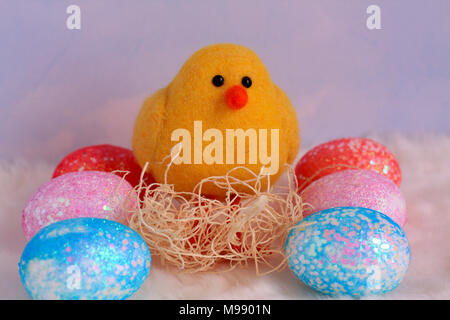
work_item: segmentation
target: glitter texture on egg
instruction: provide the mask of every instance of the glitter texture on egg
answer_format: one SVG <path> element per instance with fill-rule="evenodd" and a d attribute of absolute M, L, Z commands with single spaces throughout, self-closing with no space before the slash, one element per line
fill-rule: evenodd
<path fill-rule="evenodd" d="M 373 140 L 365 138 L 344 138 L 331 141 L 318 145 L 306 153 L 297 164 L 295 170 L 298 180 L 300 190 L 302 190 L 314 181 L 328 174 L 343 170 L 352 169 L 363 169 L 375 171 L 386 176 L 399 186 L 402 178 L 399 164 L 394 155 L 383 145 Z"/>
<path fill-rule="evenodd" d="M 24 249 L 19 265 L 19 271 L 22 283 L 32 299 L 94 300 L 125 299 L 138 290 L 147 277 L 150 269 L 151 261 L 150 251 L 143 240 L 135 231 L 124 225 L 110 220 L 94 218 L 77 218 L 57 222 L 44 228 L 34 236 Z"/>
<path fill-rule="evenodd" d="M 106 172 L 119 171 L 114 173 L 122 177 L 128 172 L 125 177 L 128 182 L 133 186 L 139 185 L 142 169 L 136 161 L 132 151 L 128 149 L 112 145 L 104 144 L 85 147 L 74 151 L 67 155 L 57 166 L 53 174 L 53 178 L 57 177 L 63 174 L 71 172 L 88 171 L 102 171 Z M 146 184 L 150 184 L 154 182 L 154 180 L 150 173 L 144 173 L 144 181 Z"/>
<path fill-rule="evenodd" d="M 386 293 L 396 288 L 406 274 L 410 261 L 410 252 L 408 240 L 402 229 L 392 220 L 384 214 L 370 209 L 354 207 L 339 207 L 321 211 L 305 218 L 297 224 L 297 227 L 291 230 L 286 242 L 285 252 L 289 256 L 288 263 L 291 270 L 303 283 L 320 292 L 329 295 L 340 295 L 358 297 Z"/>
<path fill-rule="evenodd" d="M 384 213 L 402 227 L 406 221 L 406 203 L 399 187 L 391 180 L 375 171 L 350 169 L 333 173 L 319 179 L 310 184 L 301 194 L 303 201 L 309 205 L 305 207 L 303 215 L 307 216 L 315 212 L 330 208 L 348 206 L 369 208 Z"/>
<path fill-rule="evenodd" d="M 123 223 L 127 223 L 131 211 L 137 207 L 137 196 L 131 185 L 125 180 L 116 175 L 110 173 L 95 171 L 85 171 L 68 173 L 53 179 L 40 187 L 31 197 L 23 211 L 22 222 L 22 227 L 27 241 L 42 228 L 54 222 L 66 219 L 85 217 L 93 217 L 114 220 Z"/>

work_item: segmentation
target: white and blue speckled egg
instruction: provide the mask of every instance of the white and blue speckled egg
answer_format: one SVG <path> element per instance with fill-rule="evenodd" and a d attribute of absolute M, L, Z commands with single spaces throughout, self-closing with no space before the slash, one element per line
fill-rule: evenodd
<path fill-rule="evenodd" d="M 310 287 L 322 293 L 330 295 L 341 295 L 357 297 L 368 295 L 387 293 L 397 287 L 406 273 L 410 262 L 410 252 L 408 240 L 402 229 L 391 219 L 387 216 L 374 210 L 357 207 L 339 207 L 320 211 L 307 217 L 298 223 L 298 227 L 291 230 L 286 242 L 285 252 L 289 256 L 288 264 L 293 273 L 304 283 Z"/>
<path fill-rule="evenodd" d="M 149 249 L 142 238 L 132 229 L 120 223 L 110 220 L 95 218 L 76 218 L 57 222 L 47 226 L 39 231 L 30 241 L 24 249 L 19 265 L 19 271 L 23 285 L 32 299 L 125 299 L 138 290 L 145 280 L 150 270 L 151 258 Z"/>

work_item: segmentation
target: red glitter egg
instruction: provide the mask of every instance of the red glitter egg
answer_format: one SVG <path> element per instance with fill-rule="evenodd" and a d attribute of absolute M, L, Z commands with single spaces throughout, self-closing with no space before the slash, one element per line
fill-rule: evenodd
<path fill-rule="evenodd" d="M 80 171 L 98 171 L 111 172 L 116 170 L 129 172 L 126 176 L 126 180 L 133 186 L 139 185 L 142 169 L 136 161 L 132 151 L 128 149 L 116 146 L 104 144 L 85 147 L 77 150 L 69 154 L 59 163 L 54 172 L 52 178 L 57 177 L 66 173 Z M 144 177 L 144 183 L 149 184 L 155 182 L 152 176 L 147 172 Z M 121 177 L 126 173 L 120 172 L 114 172 Z"/>
<path fill-rule="evenodd" d="M 383 145 L 373 140 L 365 138 L 342 138 L 321 144 L 308 151 L 299 161 L 296 166 L 295 172 L 298 179 L 299 189 L 302 190 L 307 187 L 310 183 L 322 177 L 335 172 L 350 169 L 363 169 L 375 171 L 386 176 L 399 186 L 401 182 L 401 171 L 398 162 L 393 154 Z"/>

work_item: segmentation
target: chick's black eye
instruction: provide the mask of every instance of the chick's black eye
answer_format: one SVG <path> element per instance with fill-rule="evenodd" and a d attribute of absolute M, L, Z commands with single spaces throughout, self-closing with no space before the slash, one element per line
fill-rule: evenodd
<path fill-rule="evenodd" d="M 214 86 L 219 87 L 223 85 L 224 84 L 224 80 L 223 76 L 219 75 L 215 75 L 212 79 L 212 82 Z"/>
<path fill-rule="evenodd" d="M 246 76 L 242 78 L 241 82 L 243 86 L 247 88 L 251 87 L 252 83 L 251 77 L 250 79 L 248 76 Z"/>

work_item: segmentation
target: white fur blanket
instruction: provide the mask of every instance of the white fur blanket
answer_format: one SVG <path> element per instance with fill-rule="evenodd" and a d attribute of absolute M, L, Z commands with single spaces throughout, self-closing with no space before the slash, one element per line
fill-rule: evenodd
<path fill-rule="evenodd" d="M 386 299 L 450 299 L 450 136 L 426 134 L 421 136 L 407 137 L 400 135 L 373 137 L 388 146 L 398 158 L 403 172 L 402 190 L 407 200 L 408 220 L 404 229 L 410 241 L 412 260 L 408 273 L 398 288 L 386 295 L 367 298 Z M 329 298 L 311 290 L 298 281 L 288 268 L 265 276 L 256 276 L 253 268 L 242 268 L 223 274 L 211 274 L 175 275 L 167 271 L 154 259 L 149 277 L 143 286 L 132 298 L 137 299 L 322 299 Z M 21 212 L 28 199 L 39 186 L 50 179 L 55 164 L 39 162 L 30 159 L 11 162 L 0 162 L 0 299 L 27 299 L 27 295 L 20 281 L 17 265 L 22 251 L 26 243 L 21 228 Z"/>

